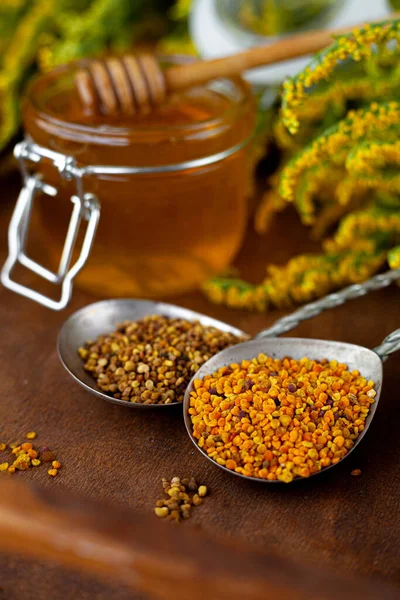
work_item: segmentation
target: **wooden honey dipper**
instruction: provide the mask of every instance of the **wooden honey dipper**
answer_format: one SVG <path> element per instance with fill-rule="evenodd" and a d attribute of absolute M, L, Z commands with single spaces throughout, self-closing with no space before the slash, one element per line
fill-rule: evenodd
<path fill-rule="evenodd" d="M 121 114 L 133 114 L 137 112 L 148 112 L 150 108 L 162 104 L 168 94 L 221 77 L 236 75 L 252 68 L 268 65 L 316 52 L 328 46 L 332 41 L 332 36 L 352 31 L 357 26 L 353 26 L 334 30 L 320 30 L 294 35 L 267 46 L 255 47 L 239 53 L 222 58 L 169 67 L 163 71 L 154 55 L 147 53 L 89 61 L 86 67 L 78 70 L 75 77 L 75 84 L 81 101 L 84 107 L 92 112 L 110 115 Z M 395 13 L 391 16 L 396 17 L 400 13 Z"/>

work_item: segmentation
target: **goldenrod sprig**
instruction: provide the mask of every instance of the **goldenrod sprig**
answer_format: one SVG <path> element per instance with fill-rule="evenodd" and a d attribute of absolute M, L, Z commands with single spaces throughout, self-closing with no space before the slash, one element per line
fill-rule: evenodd
<path fill-rule="evenodd" d="M 328 48 L 316 54 L 309 66 L 293 78 L 288 78 L 283 85 L 282 104 L 282 119 L 285 125 L 292 134 L 297 133 L 299 126 L 299 121 L 297 113 L 298 108 L 303 102 L 308 93 L 322 81 L 327 81 L 332 75 L 340 64 L 350 59 L 357 62 L 368 59 L 375 53 L 386 52 L 387 44 L 393 40 L 398 43 L 400 39 L 400 18 L 375 24 L 367 24 L 361 29 L 355 29 L 349 34 L 338 36 Z"/>

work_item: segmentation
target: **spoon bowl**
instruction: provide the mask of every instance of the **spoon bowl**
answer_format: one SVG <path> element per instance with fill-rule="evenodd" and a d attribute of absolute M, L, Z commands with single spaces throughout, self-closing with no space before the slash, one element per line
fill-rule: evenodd
<path fill-rule="evenodd" d="M 78 348 L 85 344 L 88 340 L 95 340 L 101 335 L 114 331 L 119 324 L 127 320 L 136 321 L 146 316 L 157 315 L 173 318 L 180 318 L 189 321 L 199 321 L 202 325 L 214 327 L 222 331 L 229 332 L 237 336 L 244 336 L 244 332 L 228 324 L 209 317 L 200 313 L 171 304 L 147 300 L 125 299 L 113 299 L 93 303 L 79 310 L 70 316 L 64 324 L 59 334 L 57 345 L 58 353 L 61 363 L 74 380 L 87 391 L 101 399 L 129 408 L 154 409 L 162 408 L 167 409 L 183 403 L 176 402 L 167 404 L 141 404 L 115 398 L 103 392 L 98 388 L 94 379 L 84 368 L 83 362 L 78 353 Z"/>
<path fill-rule="evenodd" d="M 183 404 L 185 426 L 190 437 L 198 450 L 215 465 L 229 472 L 244 478 L 266 483 L 281 483 L 277 481 L 272 481 L 239 474 L 213 461 L 199 446 L 193 436 L 189 411 L 190 393 L 193 389 L 194 380 L 213 373 L 221 367 L 233 363 L 239 363 L 245 359 L 251 359 L 262 353 L 277 358 L 289 356 L 297 360 L 305 356 L 318 360 L 324 359 L 335 360 L 346 364 L 350 370 L 357 370 L 368 380 L 374 381 L 376 394 L 374 403 L 370 407 L 364 428 L 352 448 L 344 458 L 350 454 L 365 436 L 375 414 L 381 393 L 383 372 L 382 363 L 392 353 L 400 350 L 400 329 L 395 330 L 386 337 L 381 344 L 372 350 L 353 344 L 331 341 L 295 338 L 279 338 L 278 336 L 291 330 L 301 322 L 314 317 L 327 310 L 343 304 L 349 300 L 361 297 L 372 291 L 384 288 L 400 279 L 400 269 L 373 276 L 361 284 L 354 284 L 311 303 L 280 319 L 268 328 L 260 332 L 252 341 L 239 343 L 220 352 L 210 359 L 199 369 L 190 382 L 186 391 Z M 174 305 L 146 300 L 116 299 L 102 301 L 92 304 L 74 313 L 63 325 L 58 338 L 58 354 L 63 365 L 75 381 L 81 385 L 85 390 L 102 399 L 128 408 L 168 408 L 182 404 L 177 402 L 166 405 L 146 405 L 113 398 L 98 389 L 92 377 L 83 369 L 83 363 L 78 354 L 78 350 L 87 340 L 96 339 L 99 335 L 115 330 L 116 326 L 126 320 L 135 321 L 146 316 L 159 315 L 174 318 L 181 318 L 189 321 L 198 320 L 203 326 L 212 326 L 222 331 L 229 332 L 237 336 L 248 336 L 245 332 L 228 324 L 197 312 Z M 312 475 L 320 474 L 335 465 L 331 465 Z"/>
<path fill-rule="evenodd" d="M 237 476 L 263 483 L 283 483 L 278 480 L 268 480 L 245 475 L 236 472 L 216 463 L 199 445 L 192 432 L 192 425 L 189 412 L 190 404 L 190 395 L 194 388 L 194 380 L 216 372 L 219 368 L 234 363 L 239 363 L 243 360 L 250 360 L 262 353 L 274 358 L 282 359 L 287 356 L 297 360 L 306 356 L 312 360 L 320 360 L 324 358 L 346 364 L 350 371 L 357 370 L 368 380 L 374 381 L 376 394 L 374 401 L 370 408 L 363 430 L 352 447 L 344 458 L 348 456 L 357 446 L 365 435 L 373 419 L 381 393 L 383 372 L 382 361 L 379 355 L 373 350 L 353 344 L 315 339 L 289 338 L 261 338 L 235 345 L 222 351 L 207 361 L 193 377 L 185 393 L 184 402 L 184 420 L 189 437 L 200 452 L 217 467 Z M 331 465 L 309 476 L 317 475 L 337 465 Z"/>

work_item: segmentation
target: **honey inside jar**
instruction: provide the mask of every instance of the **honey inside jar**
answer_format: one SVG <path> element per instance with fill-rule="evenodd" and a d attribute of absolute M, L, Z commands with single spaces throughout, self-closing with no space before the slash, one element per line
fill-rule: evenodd
<path fill-rule="evenodd" d="M 23 117 L 26 134 L 38 145 L 75 158 L 79 166 L 95 165 L 137 167 L 138 173 L 86 175 L 83 179 L 84 192 L 95 193 L 101 203 L 101 216 L 94 244 L 88 261 L 77 280 L 78 285 L 98 295 L 157 297 L 193 289 L 206 279 L 227 267 L 240 247 L 247 221 L 246 185 L 248 176 L 247 143 L 254 127 L 254 103 L 247 84 L 240 78 L 221 80 L 171 96 L 165 104 L 146 114 L 103 116 L 83 113 L 74 85 L 74 74 L 77 66 L 67 66 L 38 78 L 30 85 L 23 106 Z M 45 181 L 58 189 L 56 198 L 43 195 L 37 200 L 38 216 L 36 224 L 52 268 L 57 266 L 63 245 L 72 208 L 70 197 L 76 192 L 75 183 L 63 180 L 53 165 L 43 162 L 35 167 Z"/>

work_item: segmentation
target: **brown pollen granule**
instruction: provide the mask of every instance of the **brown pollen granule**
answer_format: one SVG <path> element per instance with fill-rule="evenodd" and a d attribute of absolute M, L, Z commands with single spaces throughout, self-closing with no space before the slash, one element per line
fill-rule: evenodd
<path fill-rule="evenodd" d="M 357 476 L 361 475 L 361 470 L 359 469 L 354 469 L 351 471 L 351 475 L 353 476 Z"/>
<path fill-rule="evenodd" d="M 178 477 L 174 477 L 170 482 L 164 478 L 162 480 L 163 489 L 168 498 L 158 500 L 154 510 L 156 515 L 161 518 L 165 518 L 169 520 L 174 520 L 178 522 L 182 519 L 186 520 L 190 518 L 190 512 L 193 506 L 198 506 L 203 502 L 203 498 L 208 494 L 208 488 L 204 485 L 198 486 L 194 478 L 183 478 L 182 480 Z"/>
<path fill-rule="evenodd" d="M 218 464 L 243 475 L 270 480 L 278 480 L 289 483 L 296 477 L 306 477 L 340 461 L 350 450 L 365 426 L 365 421 L 375 397 L 374 382 L 364 379 L 358 371 L 349 372 L 348 367 L 336 361 L 302 359 L 294 360 L 290 358 L 276 359 L 261 354 L 256 358 L 221 368 L 215 373 L 196 380 L 191 394 L 189 412 L 193 428 L 193 434 L 201 448 Z"/>
<path fill-rule="evenodd" d="M 185 390 L 194 373 L 210 358 L 220 351 L 242 340 L 231 333 L 221 331 L 213 327 L 203 325 L 198 322 L 155 315 L 133 322 L 127 321 L 120 325 L 114 332 L 100 336 L 95 342 L 88 342 L 78 350 L 80 356 L 84 361 L 84 368 L 93 375 L 100 390 L 115 398 L 142 404 L 169 404 L 183 401 Z"/>

